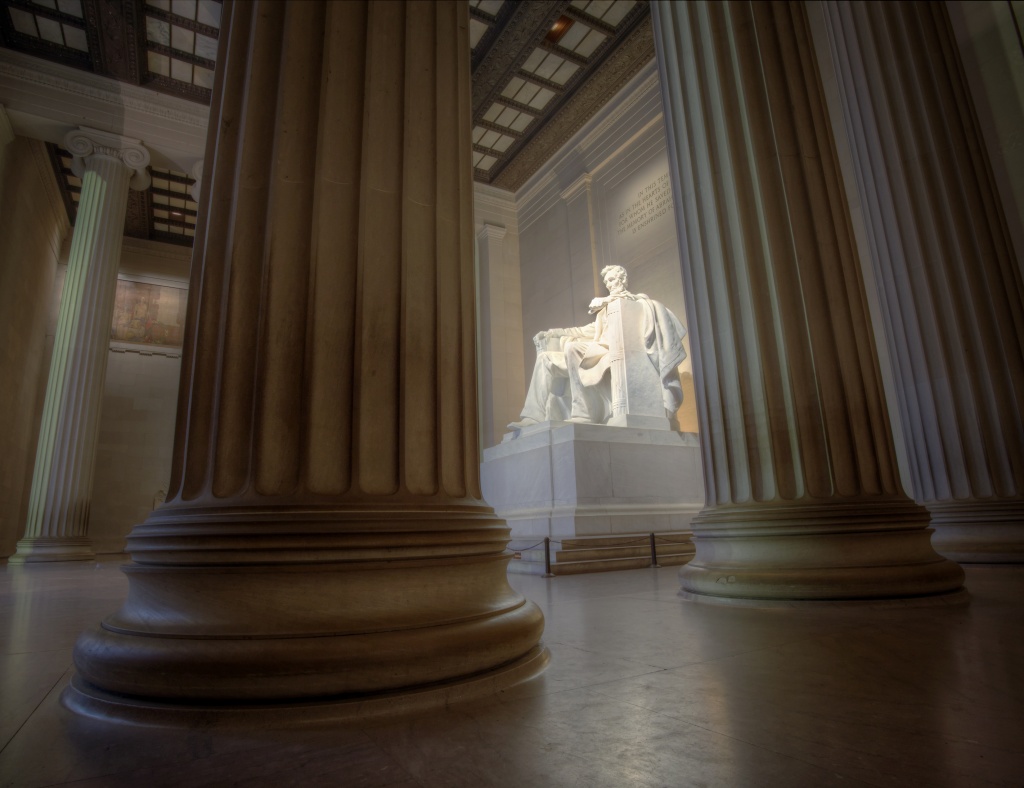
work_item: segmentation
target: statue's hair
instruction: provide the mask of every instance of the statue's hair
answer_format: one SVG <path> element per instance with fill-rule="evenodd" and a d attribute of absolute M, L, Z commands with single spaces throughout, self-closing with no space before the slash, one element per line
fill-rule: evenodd
<path fill-rule="evenodd" d="M 603 280 L 609 272 L 620 272 L 624 286 L 627 282 L 628 276 L 625 268 L 620 265 L 607 265 L 599 272 Z"/>

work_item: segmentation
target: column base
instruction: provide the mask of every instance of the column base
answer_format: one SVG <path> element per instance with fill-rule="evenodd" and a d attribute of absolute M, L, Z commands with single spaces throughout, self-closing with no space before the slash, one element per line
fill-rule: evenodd
<path fill-rule="evenodd" d="M 319 699 L 303 703 L 253 704 L 249 705 L 181 704 L 145 701 L 107 693 L 76 676 L 61 696 L 62 705 L 80 715 L 101 721 L 160 727 L 189 727 L 207 729 L 218 727 L 246 728 L 293 727 L 360 720 L 399 714 L 419 713 L 445 707 L 453 703 L 483 699 L 538 676 L 547 666 L 551 655 L 545 647 L 538 645 L 520 658 L 502 666 L 457 680 L 402 691 Z"/>
<path fill-rule="evenodd" d="M 507 585 L 508 527 L 484 506 L 394 507 L 339 510 L 335 508 L 160 509 L 129 535 L 128 597 L 120 610 L 80 637 L 73 654 L 78 675 L 73 694 L 99 699 L 119 695 L 121 704 L 159 708 L 166 704 L 194 708 L 336 702 L 387 696 L 470 681 L 521 662 L 539 645 L 544 620 L 538 608 Z"/>
<path fill-rule="evenodd" d="M 8 564 L 13 565 L 67 561 L 82 561 L 95 560 L 96 556 L 92 547 L 91 539 L 84 537 L 61 538 L 57 537 L 25 537 L 17 543 L 16 553 L 8 558 Z"/>
<path fill-rule="evenodd" d="M 931 540 L 937 552 L 950 559 L 962 563 L 1024 563 L 1024 499 L 998 500 L 983 500 L 925 504 L 932 515 L 932 526 L 935 532 Z"/>
<path fill-rule="evenodd" d="M 882 600 L 922 600 L 929 597 L 960 601 L 964 573 L 958 565 L 938 555 L 931 546 L 927 511 L 910 501 L 885 502 L 845 502 L 832 504 L 725 506 L 703 511 L 693 522 L 696 557 L 679 571 L 683 598 L 727 603 L 860 602 L 876 603 Z"/>

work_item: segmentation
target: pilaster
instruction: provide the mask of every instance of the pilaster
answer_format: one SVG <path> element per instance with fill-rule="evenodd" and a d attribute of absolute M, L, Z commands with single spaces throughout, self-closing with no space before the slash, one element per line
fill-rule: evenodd
<path fill-rule="evenodd" d="M 594 221 L 594 214 L 591 173 L 583 173 L 559 195 L 566 204 L 569 239 L 570 265 L 574 304 L 583 305 L 604 292 L 599 269 Z M 576 316 L 576 324 L 584 324 L 588 322 L 585 311 Z"/>

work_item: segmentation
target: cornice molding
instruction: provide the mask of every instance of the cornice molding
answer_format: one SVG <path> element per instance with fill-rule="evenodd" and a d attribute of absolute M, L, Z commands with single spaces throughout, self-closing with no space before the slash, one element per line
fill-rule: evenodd
<path fill-rule="evenodd" d="M 192 248 L 174 245 L 152 240 L 126 237 L 123 239 L 122 254 L 126 252 L 143 255 L 175 263 L 190 263 L 192 256 Z"/>
<path fill-rule="evenodd" d="M 83 97 L 106 104 L 132 109 L 154 118 L 181 124 L 205 131 L 209 120 L 209 109 L 190 101 L 166 95 L 77 69 L 50 62 L 12 50 L 0 48 L 0 83 L 18 80 L 37 86 Z"/>
<path fill-rule="evenodd" d="M 517 190 L 607 103 L 607 98 L 621 90 L 655 55 L 652 26 L 648 20 L 638 27 L 579 90 L 523 148 L 493 182 L 494 186 L 512 191 Z"/>
<path fill-rule="evenodd" d="M 630 95 L 579 141 L 578 148 L 583 151 L 587 150 L 597 143 L 610 128 L 619 124 L 623 117 L 633 110 L 635 106 L 651 92 L 657 90 L 659 86 L 658 72 L 655 68 L 648 77 L 644 79 Z"/>
<path fill-rule="evenodd" d="M 561 198 L 567 202 L 570 202 L 580 195 L 589 192 L 593 178 L 590 173 L 586 172 L 581 175 L 571 184 L 560 193 Z"/>

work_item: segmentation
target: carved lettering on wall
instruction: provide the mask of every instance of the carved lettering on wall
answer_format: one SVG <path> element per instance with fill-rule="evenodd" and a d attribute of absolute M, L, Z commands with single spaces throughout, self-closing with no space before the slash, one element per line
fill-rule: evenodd
<path fill-rule="evenodd" d="M 628 207 L 619 213 L 617 221 L 617 235 L 629 234 L 634 235 L 646 229 L 655 221 L 668 214 L 672 206 L 672 194 L 668 176 L 666 172 L 637 192 L 635 197 Z"/>

